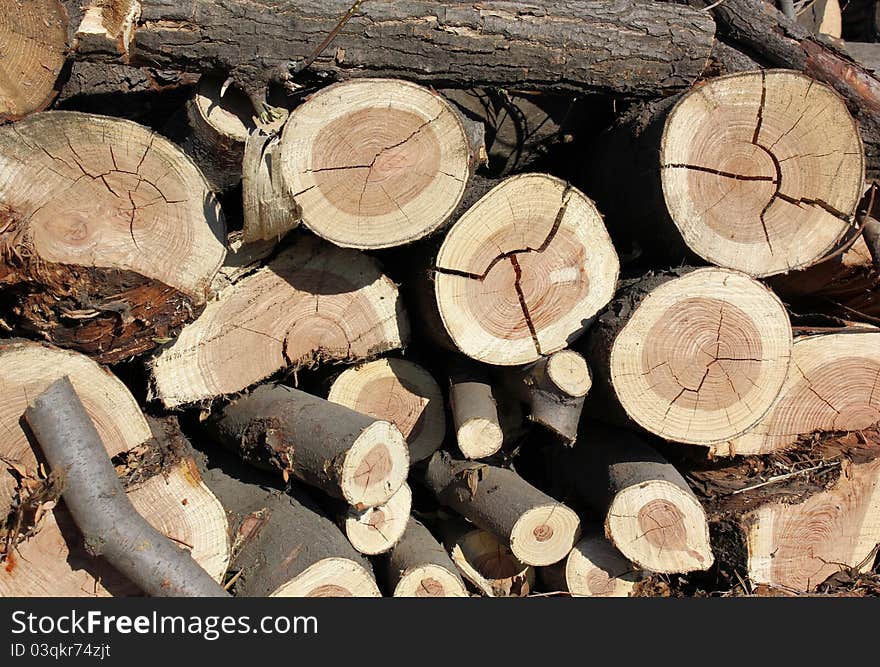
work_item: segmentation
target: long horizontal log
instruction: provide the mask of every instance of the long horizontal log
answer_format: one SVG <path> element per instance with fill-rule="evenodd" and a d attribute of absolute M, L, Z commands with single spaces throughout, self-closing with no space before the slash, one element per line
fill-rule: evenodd
<path fill-rule="evenodd" d="M 335 77 L 386 76 L 440 84 L 497 86 L 558 91 L 608 91 L 637 96 L 657 96 L 687 87 L 703 72 L 714 40 L 714 23 L 710 13 L 684 6 L 616 1 L 434 2 L 415 0 L 372 0 L 361 5 L 325 51 L 309 66 L 312 72 Z M 267 0 L 225 0 L 221 2 L 164 0 L 142 0 L 140 16 L 134 22 L 129 43 L 120 43 L 120 53 L 133 64 L 193 71 L 227 71 L 253 96 L 283 66 L 301 67 L 351 7 L 351 0 L 298 0 L 280 3 Z M 80 50 L 79 58 L 107 57 L 103 54 Z"/>

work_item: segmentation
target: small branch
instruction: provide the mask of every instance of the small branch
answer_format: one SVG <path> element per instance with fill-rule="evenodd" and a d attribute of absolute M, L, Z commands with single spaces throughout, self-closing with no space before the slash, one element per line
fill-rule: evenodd
<path fill-rule="evenodd" d="M 37 397 L 25 412 L 24 417 L 41 447 L 52 470 L 65 475 L 65 485 L 62 496 L 75 522 L 82 533 L 87 550 L 95 556 L 101 556 L 150 596 L 161 597 L 225 597 L 229 594 L 193 560 L 190 554 L 157 531 L 137 512 L 127 497 L 98 433 L 66 375 Z"/>
<path fill-rule="evenodd" d="M 833 468 L 840 465 L 838 461 L 827 464 L 823 464 L 784 474 L 772 477 L 763 482 L 733 491 L 728 495 L 735 495 L 766 486 L 799 475 L 809 472 Z"/>

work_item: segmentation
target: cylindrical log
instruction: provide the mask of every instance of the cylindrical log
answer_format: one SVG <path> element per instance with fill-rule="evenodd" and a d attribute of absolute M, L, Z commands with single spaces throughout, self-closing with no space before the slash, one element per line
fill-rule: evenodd
<path fill-rule="evenodd" d="M 358 552 L 368 555 L 376 555 L 387 552 L 394 547 L 404 534 L 410 514 L 412 503 L 412 494 L 408 484 L 403 483 L 388 500 L 381 504 L 361 510 L 350 508 L 342 521 L 345 534 L 351 543 Z"/>
<path fill-rule="evenodd" d="M 795 340 L 792 350 L 792 362 L 787 379 L 771 409 L 757 424 L 744 434 L 712 449 L 716 455 L 739 455 L 764 454 L 796 445 L 800 438 L 819 431 L 860 431 L 880 422 L 880 353 L 880 330 L 868 327 L 845 329 L 800 336 Z"/>
<path fill-rule="evenodd" d="M 594 410 L 601 419 L 635 425 L 671 441 L 697 445 L 709 445 L 726 441 L 747 431 L 762 418 L 775 400 L 788 374 L 793 333 L 783 303 L 768 289 L 743 273 L 719 268 L 704 268 L 647 275 L 623 288 L 591 332 L 583 346 L 596 380 Z"/>
<path fill-rule="evenodd" d="M 387 502 L 406 480 L 409 468 L 408 452 L 404 438 L 391 423 L 360 414 L 348 408 L 292 388 L 274 384 L 261 386 L 225 406 L 208 424 L 210 431 L 225 447 L 237 452 L 248 462 L 295 477 L 359 508 L 370 507 Z"/>
<path fill-rule="evenodd" d="M 443 451 L 437 451 L 430 460 L 425 476 L 426 484 L 442 503 L 454 509 L 480 527 L 491 532 L 504 544 L 508 545 L 516 558 L 529 565 L 549 565 L 563 559 L 572 548 L 579 535 L 581 521 L 573 511 L 531 485 L 514 472 L 506 469 L 468 461 L 456 461 Z"/>
<path fill-rule="evenodd" d="M 264 267 L 241 278 L 207 306 L 201 316 L 183 330 L 174 343 L 162 351 L 152 363 L 153 393 L 169 408 L 238 392 L 285 368 L 292 371 L 319 361 L 348 361 L 363 360 L 404 345 L 409 336 L 408 322 L 395 284 L 380 272 L 377 262 L 363 254 L 326 244 L 312 236 L 302 235 Z"/>
<path fill-rule="evenodd" d="M 467 597 L 467 590 L 455 565 L 443 547 L 434 537 L 426 527 L 414 518 L 410 518 L 403 534 L 389 554 L 387 564 L 388 578 L 394 597 Z"/>
<path fill-rule="evenodd" d="M 605 517 L 604 524 L 605 534 L 624 557 L 640 567 L 660 573 L 688 572 L 708 569 L 715 561 L 710 547 L 708 523 L 702 506 L 680 473 L 652 448 L 628 431 L 614 431 L 592 426 L 573 449 L 563 472 L 574 493 L 596 513 Z"/>
<path fill-rule="evenodd" d="M 360 413 L 391 422 L 399 429 L 407 441 L 411 464 L 426 459 L 441 446 L 446 434 L 446 418 L 442 391 L 433 377 L 417 364 L 403 359 L 385 358 L 365 363 L 346 370 L 335 379 L 329 391 L 328 400 L 348 407 Z"/>
<path fill-rule="evenodd" d="M 0 122 L 17 120 L 33 112 L 45 109 L 52 101 L 57 93 L 56 82 L 65 63 L 68 46 L 68 15 L 60 0 L 0 0 L 0 42 L 3 46 L 3 55 L 0 61 Z"/>
<path fill-rule="evenodd" d="M 343 247 L 384 248 L 406 244 L 434 232 L 448 220 L 462 198 L 470 172 L 471 151 L 465 130 L 454 107 L 438 94 L 409 82 L 386 79 L 366 79 L 336 84 L 320 91 L 293 111 L 283 131 L 278 155 L 284 183 L 301 209 L 303 224 L 323 238 Z"/>
<path fill-rule="evenodd" d="M 200 172 L 184 153 L 168 140 L 133 122 L 76 112 L 42 112 L 0 130 L 0 296 L 11 325 L 59 345 L 78 349 L 108 364 L 150 350 L 192 318 L 208 297 L 208 288 L 225 255 L 225 230 L 219 208 Z"/>
<path fill-rule="evenodd" d="M 610 300 L 617 282 L 619 262 L 601 218 L 593 203 L 574 187 L 559 179 L 545 174 L 525 174 L 506 179 L 482 197 L 461 216 L 445 237 L 434 264 L 434 296 L 426 306 L 437 310 L 448 337 L 460 351 L 476 360 L 497 365 L 516 365 L 533 362 L 566 346 L 569 341 L 583 332 L 597 312 Z"/>
<path fill-rule="evenodd" d="M 205 480 L 230 513 L 232 542 L 236 547 L 230 569 L 236 571 L 234 588 L 236 596 L 251 597 L 381 597 L 368 562 L 354 550 L 334 523 L 313 509 L 307 499 L 295 497 L 232 477 L 219 467 L 211 467 L 204 472 Z"/>
<path fill-rule="evenodd" d="M 631 237 L 650 255 L 669 261 L 680 261 L 682 246 L 711 263 L 763 277 L 809 266 L 836 249 L 851 228 L 863 188 L 864 152 L 857 127 L 844 102 L 833 89 L 799 73 L 786 70 L 761 70 L 718 77 L 683 95 L 676 104 L 659 103 L 632 114 L 602 140 L 597 156 L 590 161 L 587 192 L 596 196 L 615 237 Z"/>
<path fill-rule="evenodd" d="M 599 528 L 589 532 L 578 542 L 564 561 L 540 570 L 541 579 L 550 592 L 567 591 L 574 597 L 627 597 L 641 577 L 641 571 L 623 556 L 605 536 Z"/>
<path fill-rule="evenodd" d="M 455 430 L 456 444 L 463 455 L 469 459 L 478 459 L 490 456 L 501 449 L 504 439 L 497 402 L 487 373 L 476 367 L 461 366 L 450 373 L 450 406 Z"/>

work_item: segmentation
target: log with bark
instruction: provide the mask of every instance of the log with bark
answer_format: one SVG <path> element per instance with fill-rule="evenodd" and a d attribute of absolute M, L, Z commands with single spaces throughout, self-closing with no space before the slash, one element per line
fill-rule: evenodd
<path fill-rule="evenodd" d="M 603 517 L 605 535 L 624 557 L 641 568 L 660 573 L 688 572 L 707 569 L 715 562 L 709 539 L 709 528 L 703 507 L 681 474 L 655 450 L 632 432 L 589 426 L 575 448 L 565 451 L 564 466 L 557 472 L 572 493 L 597 515 Z"/>
<path fill-rule="evenodd" d="M 447 552 L 426 527 L 414 518 L 410 518 L 402 535 L 388 555 L 387 566 L 387 577 L 394 597 L 468 597 L 467 591 L 458 570 Z"/>
<path fill-rule="evenodd" d="M 793 338 L 788 316 L 781 302 L 769 289 L 743 273 L 720 268 L 684 269 L 648 275 L 625 286 L 582 343 L 596 382 L 588 400 L 595 398 L 586 413 L 601 419 L 639 427 L 671 441 L 704 446 L 725 442 L 754 426 L 772 406 L 787 376 Z"/>
<path fill-rule="evenodd" d="M 641 578 L 642 571 L 625 558 L 604 535 L 599 526 L 586 532 L 564 561 L 540 570 L 540 576 L 545 588 L 550 592 L 567 591 L 574 597 L 627 597 Z"/>
<path fill-rule="evenodd" d="M 404 535 L 412 507 L 412 494 L 408 484 L 403 483 L 388 500 L 375 506 L 361 509 L 350 507 L 341 520 L 342 526 L 348 540 L 357 551 L 366 555 L 376 555 L 385 553 L 392 549 Z"/>
<path fill-rule="evenodd" d="M 207 300 L 209 286 L 225 255 L 225 230 L 219 207 L 200 172 L 178 147 L 144 127 L 128 121 L 82 113 L 56 111 L 39 113 L 0 130 L 0 299 L 12 327 L 54 343 L 86 352 L 103 362 L 112 363 L 150 350 L 190 320 Z"/>
<path fill-rule="evenodd" d="M 447 335 L 457 349 L 478 361 L 498 365 L 517 365 L 533 362 L 566 346 L 567 342 L 583 332 L 596 314 L 611 298 L 618 278 L 619 260 L 594 203 L 567 182 L 545 174 L 523 174 L 502 181 L 462 215 L 446 235 L 431 269 L 434 275 L 433 293 L 422 305 L 437 312 Z M 444 337 L 439 343 L 450 344 Z"/>
<path fill-rule="evenodd" d="M 691 471 L 690 476 L 705 498 L 709 518 L 713 525 L 713 549 L 727 570 L 754 584 L 764 584 L 792 592 L 811 592 L 827 578 L 843 569 L 871 568 L 880 529 L 880 457 L 880 433 L 874 428 L 840 436 L 807 439 L 797 450 L 738 460 L 718 468 Z"/>
<path fill-rule="evenodd" d="M 749 431 L 723 445 L 712 447 L 714 454 L 731 455 L 765 454 L 795 445 L 801 437 L 819 431 L 860 431 L 880 422 L 880 394 L 876 391 L 880 383 L 880 330 L 866 327 L 853 327 L 844 329 L 824 331 L 799 336 L 792 347 L 792 360 L 787 379 L 770 411 Z"/>
<path fill-rule="evenodd" d="M 293 476 L 359 509 L 386 503 L 405 481 L 409 470 L 408 452 L 404 438 L 393 424 L 354 411 L 346 407 L 283 385 L 271 384 L 258 386 L 254 391 L 231 402 L 209 420 L 209 431 L 217 441 L 254 465 L 281 473 L 284 477 Z"/>
<path fill-rule="evenodd" d="M 347 407 L 357 412 L 393 423 L 406 439 L 411 465 L 431 456 L 442 445 L 446 432 L 446 416 L 442 391 L 433 377 L 419 365 L 407 360 L 395 358 L 383 358 L 349 368 L 336 377 L 330 388 L 327 400 Z"/>
<path fill-rule="evenodd" d="M 282 370 L 295 371 L 316 361 L 352 361 L 365 359 L 402 346 L 408 340 L 409 326 L 395 285 L 381 273 L 375 260 L 353 251 L 337 248 L 302 234 L 265 266 L 241 278 L 212 301 L 196 321 L 184 328 L 174 343 L 160 352 L 152 363 L 152 385 L 155 396 L 170 408 L 238 392 Z"/>
<path fill-rule="evenodd" d="M 655 3 L 561 1 L 538 5 L 516 2 L 488 2 L 475 7 L 470 3 L 378 0 L 364 3 L 336 36 L 331 47 L 309 62 L 311 55 L 352 6 L 350 0 L 301 0 L 279 11 L 269 2 L 200 3 L 187 9 L 172 0 L 142 0 L 140 16 L 131 21 L 131 39 L 117 51 L 132 63 L 189 71 L 227 71 L 260 105 L 264 86 L 270 81 L 308 85 L 294 76 L 306 64 L 320 78 L 387 76 L 447 85 L 482 85 L 575 92 L 610 92 L 639 96 L 661 95 L 690 85 L 702 72 L 713 44 L 714 24 L 707 12 Z M 77 58 L 103 57 L 82 48 Z"/>
<path fill-rule="evenodd" d="M 855 213 L 863 191 L 864 153 L 857 126 L 837 92 L 800 73 L 784 70 L 758 70 L 715 78 L 687 92 L 673 106 L 667 100 L 637 109 L 602 139 L 597 159 L 588 163 L 586 192 L 596 197 L 616 238 L 634 240 L 647 255 L 673 262 L 692 253 L 716 265 L 737 269 L 759 278 L 810 266 L 838 248 L 853 225 Z"/>
<path fill-rule="evenodd" d="M 489 457 L 500 450 L 504 442 L 504 433 L 495 394 L 487 371 L 481 367 L 460 363 L 454 365 L 450 372 L 450 381 L 449 396 L 456 443 L 460 452 L 468 459 L 479 459 Z"/>
<path fill-rule="evenodd" d="M 550 565 L 563 559 L 569 552 L 580 534 L 580 519 L 572 510 L 528 483 L 513 471 L 476 462 L 454 460 L 446 452 L 438 451 L 429 461 L 424 479 L 428 487 L 441 502 L 457 511 L 476 525 L 494 534 L 502 544 L 508 545 L 515 558 L 529 565 Z"/>

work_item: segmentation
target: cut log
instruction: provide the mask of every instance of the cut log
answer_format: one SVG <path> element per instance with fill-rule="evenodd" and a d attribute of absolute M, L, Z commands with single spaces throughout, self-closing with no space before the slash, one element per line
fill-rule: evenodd
<path fill-rule="evenodd" d="M 506 385 L 511 392 L 529 405 L 531 420 L 546 428 L 564 442 L 571 444 L 576 440 L 581 415 L 586 395 L 592 385 L 592 377 L 587 363 L 580 354 L 572 350 L 561 350 L 521 369 L 508 374 L 506 378 Z"/>
<path fill-rule="evenodd" d="M 402 77 L 434 84 L 499 86 L 577 92 L 614 92 L 643 96 L 661 95 L 688 86 L 701 74 L 713 42 L 714 25 L 708 13 L 686 7 L 618 0 L 553 4 L 539 7 L 519 2 L 488 2 L 476 7 L 458 2 L 372 1 L 361 4 L 327 50 L 309 66 L 313 72 L 342 78 L 370 76 Z M 257 87 L 270 78 L 277 65 L 303 62 L 333 30 L 352 5 L 351 0 L 303 0 L 279 13 L 273 6 L 239 0 L 198 6 L 196 12 L 182 10 L 175 0 L 143 0 L 131 50 L 131 62 L 190 71 L 233 71 L 240 80 Z"/>
<path fill-rule="evenodd" d="M 602 533 L 601 528 L 588 533 L 578 542 L 564 561 L 540 570 L 540 574 L 545 586 L 550 592 L 567 591 L 574 597 L 628 597 L 634 586 L 641 578 L 641 571 L 627 560 Z"/>
<path fill-rule="evenodd" d="M 435 263 L 434 300 L 446 332 L 459 350 L 477 360 L 496 365 L 516 365 L 533 362 L 566 346 L 567 342 L 582 333 L 598 310 L 611 300 L 619 272 L 618 258 L 595 205 L 578 190 L 560 179 L 542 174 L 526 174 L 506 179 L 486 194 L 455 223 L 444 240 Z"/>
<path fill-rule="evenodd" d="M 529 565 L 549 565 L 564 559 L 580 535 L 580 520 L 573 511 L 531 485 L 514 472 L 506 469 L 467 461 L 456 461 L 443 451 L 437 451 L 430 460 L 425 476 L 426 484 L 442 503 L 454 509 L 480 527 L 491 532 L 504 544 L 508 545 L 515 558 Z"/>
<path fill-rule="evenodd" d="M 853 224 L 855 211 L 863 190 L 864 158 L 859 132 L 842 99 L 833 89 L 801 74 L 785 70 L 761 70 L 718 77 L 687 93 L 667 112 L 669 104 L 659 104 L 631 116 L 604 139 L 588 179 L 615 235 L 632 237 L 633 228 L 640 230 L 635 240 L 653 255 L 675 261 L 682 245 L 711 264 L 737 269 L 760 278 L 812 265 L 837 248 Z"/>
<path fill-rule="evenodd" d="M 410 518 L 403 534 L 389 554 L 387 568 L 389 583 L 393 590 L 393 597 L 468 597 L 465 585 L 454 563 L 442 546 L 434 537 L 427 528 L 415 519 Z"/>
<path fill-rule="evenodd" d="M 714 454 L 729 455 L 764 454 L 796 445 L 801 437 L 819 431 L 861 431 L 880 421 L 880 332 L 869 328 L 846 330 L 803 336 L 795 340 L 788 378 L 771 410 L 749 431 L 723 446 L 714 447 Z"/>
<path fill-rule="evenodd" d="M 408 450 L 403 436 L 391 423 L 360 414 L 348 408 L 282 385 L 263 385 L 227 405 L 208 422 L 210 432 L 225 446 L 259 467 L 280 472 L 286 478 L 291 475 L 359 508 L 370 507 L 387 502 L 406 480 L 409 468 Z"/>
<path fill-rule="evenodd" d="M 190 319 L 207 298 L 209 286 L 225 255 L 225 231 L 219 208 L 200 172 L 175 145 L 144 127 L 128 121 L 80 113 L 55 111 L 40 113 L 0 130 L 0 296 L 12 325 L 63 347 L 73 347 L 109 364 L 147 351 Z"/>
<path fill-rule="evenodd" d="M 765 584 L 795 592 L 811 592 L 827 578 L 845 568 L 870 567 L 880 528 L 880 433 L 874 429 L 806 443 L 802 448 L 765 457 L 736 460 L 723 468 L 691 472 L 705 492 L 710 520 L 714 525 L 713 537 L 716 553 L 723 554 L 725 568 L 756 584 Z"/>
<path fill-rule="evenodd" d="M 596 513 L 604 517 L 605 534 L 624 557 L 640 567 L 659 573 L 680 573 L 708 569 L 714 561 L 709 538 L 709 529 L 704 509 L 680 473 L 652 448 L 635 435 L 627 431 L 613 431 L 592 425 L 571 451 L 563 474 L 572 491 Z"/>
<path fill-rule="evenodd" d="M 533 590 L 535 579 L 535 569 L 531 566 L 519 561 L 510 550 L 509 546 L 501 542 L 491 533 L 477 528 L 465 522 L 452 521 L 442 525 L 443 543 L 449 551 L 452 559 L 464 578 L 482 594 L 489 597 L 516 597 L 528 595 Z"/>
<path fill-rule="evenodd" d="M 788 374 L 793 334 L 782 302 L 767 288 L 742 273 L 720 268 L 704 268 L 651 275 L 626 286 L 599 320 L 583 347 L 598 384 L 590 396 L 598 395 L 594 408 L 601 411 L 602 419 L 636 425 L 667 440 L 696 445 L 709 445 L 728 441 L 753 427 L 772 406 Z"/>
<path fill-rule="evenodd" d="M 446 423 L 443 394 L 433 377 L 417 364 L 402 359 L 386 358 L 366 363 L 346 370 L 334 380 L 328 395 L 328 400 L 345 406 L 357 412 L 390 422 L 396 426 L 407 440 L 411 465 L 427 458 L 440 447 L 445 437 Z"/>
<path fill-rule="evenodd" d="M 357 551 L 367 555 L 377 555 L 391 550 L 403 535 L 409 519 L 412 502 L 412 494 L 408 485 L 404 482 L 387 501 L 379 505 L 361 510 L 350 508 L 343 521 L 346 536 Z"/>
<path fill-rule="evenodd" d="M 0 5 L 0 42 L 3 46 L 3 55 L 0 67 L 0 122 L 20 119 L 29 114 L 46 108 L 52 101 L 57 93 L 56 82 L 65 63 L 68 44 L 68 15 L 62 3 L 57 0 L 1 0 Z"/>
<path fill-rule="evenodd" d="M 280 140 L 276 134 L 264 134 L 261 130 L 250 134 L 245 143 L 241 173 L 243 208 L 243 222 L 242 241 L 247 244 L 262 241 L 277 241 L 288 232 L 300 224 L 302 213 L 292 194 L 287 188 L 282 177 L 279 162 Z"/>
<path fill-rule="evenodd" d="M 409 337 L 409 326 L 395 285 L 379 271 L 376 261 L 359 253 L 330 246 L 308 236 L 300 236 L 265 267 L 241 279 L 208 305 L 198 320 L 183 329 L 175 343 L 161 352 L 153 362 L 152 374 L 155 395 L 169 408 L 238 392 L 283 369 L 294 370 L 317 361 L 359 361 L 402 346 Z"/>
<path fill-rule="evenodd" d="M 366 79 L 337 84 L 321 90 L 293 111 L 283 131 L 278 157 L 285 185 L 301 209 L 303 223 L 315 233 L 339 246 L 367 249 L 404 245 L 434 232 L 449 219 L 462 197 L 470 171 L 470 144 L 456 110 L 441 96 L 413 83 L 396 80 Z"/>
<path fill-rule="evenodd" d="M 7 472 L 7 467 L 14 464 L 23 468 L 29 476 L 37 477 L 37 459 L 20 420 L 30 400 L 43 392 L 55 381 L 66 375 L 70 377 L 98 431 L 110 457 L 135 448 L 151 438 L 151 431 L 137 403 L 123 383 L 88 357 L 75 352 L 63 350 L 40 343 L 13 339 L 0 340 L 0 430 L 5 434 L 0 443 L 0 454 L 3 464 L 0 474 L 0 496 L 4 506 L 8 505 L 15 491 L 16 484 L 13 476 Z"/>
<path fill-rule="evenodd" d="M 462 454 L 469 459 L 485 458 L 499 451 L 504 443 L 504 435 L 494 391 L 487 374 L 478 368 L 462 366 L 453 370 L 450 376 L 450 407 L 452 415 L 457 445 Z"/>
<path fill-rule="evenodd" d="M 204 473 L 205 481 L 217 495 L 230 515 L 234 553 L 230 569 L 236 572 L 235 595 L 243 597 L 381 597 L 368 562 L 354 550 L 334 523 L 313 509 L 305 498 L 295 498 L 275 490 L 268 490 L 257 483 L 249 483 L 230 476 L 213 462 Z"/>

